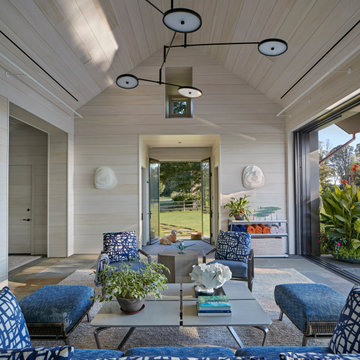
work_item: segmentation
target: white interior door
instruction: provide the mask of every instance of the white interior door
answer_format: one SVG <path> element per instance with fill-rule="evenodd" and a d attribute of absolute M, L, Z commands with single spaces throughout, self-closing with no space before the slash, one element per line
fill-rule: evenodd
<path fill-rule="evenodd" d="M 32 196 L 32 170 L 31 165 L 11 165 L 9 168 L 9 254 L 31 254 L 31 232 L 32 228 L 31 224 Z"/>

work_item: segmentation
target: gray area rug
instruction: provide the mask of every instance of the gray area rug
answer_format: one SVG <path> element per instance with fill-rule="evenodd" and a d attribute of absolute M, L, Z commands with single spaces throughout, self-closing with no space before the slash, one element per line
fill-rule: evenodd
<path fill-rule="evenodd" d="M 308 283 L 312 281 L 294 269 L 282 269 L 256 268 L 253 294 L 273 321 L 267 339 L 266 346 L 278 345 L 289 346 L 301 346 L 302 334 L 285 316 L 282 322 L 278 321 L 279 311 L 273 297 L 274 288 L 276 284 L 287 283 Z M 145 346 L 223 346 L 236 350 L 238 346 L 226 327 L 191 327 L 187 328 L 173 327 L 154 327 L 150 328 L 137 328 L 122 350 L 134 347 Z M 96 348 L 93 332 L 94 328 L 84 320 L 70 336 L 70 343 L 78 348 Z M 115 349 L 129 328 L 115 328 L 103 331 L 100 336 L 102 348 Z M 262 331 L 249 327 L 233 327 L 246 346 L 261 346 L 262 338 Z M 59 284 L 72 284 L 93 285 L 93 274 L 91 270 L 77 270 Z M 328 339 L 321 338 L 308 340 L 308 345 L 318 345 L 327 344 Z M 54 345 L 62 342 L 53 340 L 45 341 L 35 340 L 32 345 Z M 89 315 L 93 318 L 102 305 L 96 302 Z"/>

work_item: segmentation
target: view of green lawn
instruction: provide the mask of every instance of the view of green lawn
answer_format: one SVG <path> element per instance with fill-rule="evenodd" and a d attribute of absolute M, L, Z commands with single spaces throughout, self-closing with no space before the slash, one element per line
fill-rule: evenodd
<path fill-rule="evenodd" d="M 202 232 L 202 215 L 201 210 L 186 210 L 184 211 L 165 211 L 160 213 L 160 236 L 169 235 L 172 229 L 176 229 L 178 232 L 178 236 L 182 238 L 185 237 L 190 237 L 192 232 Z M 209 233 L 209 228 L 205 229 L 205 233 Z M 206 226 L 209 227 L 209 225 Z"/>

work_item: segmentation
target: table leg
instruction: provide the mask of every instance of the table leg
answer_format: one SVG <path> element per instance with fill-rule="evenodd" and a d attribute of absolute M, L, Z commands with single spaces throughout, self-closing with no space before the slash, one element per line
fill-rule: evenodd
<path fill-rule="evenodd" d="M 101 349 L 100 341 L 98 335 L 100 332 L 108 328 L 106 327 L 99 327 L 94 330 L 94 335 L 96 343 L 98 349 Z"/>
<path fill-rule="evenodd" d="M 228 329 L 231 334 L 241 349 L 242 347 L 243 349 L 244 345 L 239 337 L 235 331 L 232 326 L 227 326 Z"/>
<path fill-rule="evenodd" d="M 257 328 L 261 330 L 261 332 L 262 330 L 264 334 L 263 343 L 262 341 L 262 346 L 264 346 L 266 341 L 267 334 L 269 331 L 269 329 L 265 326 L 255 326 L 255 328 Z"/>
<path fill-rule="evenodd" d="M 121 350 L 122 348 L 125 344 L 129 338 L 136 328 L 135 327 L 131 327 L 126 334 L 123 339 L 118 346 L 118 350 Z"/>

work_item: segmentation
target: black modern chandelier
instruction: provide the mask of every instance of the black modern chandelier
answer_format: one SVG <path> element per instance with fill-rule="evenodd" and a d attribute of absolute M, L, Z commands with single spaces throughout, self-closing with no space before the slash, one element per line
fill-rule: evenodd
<path fill-rule="evenodd" d="M 174 32 L 170 45 L 164 45 L 163 60 L 159 70 L 159 76 L 158 80 L 154 80 L 139 78 L 131 74 L 123 74 L 117 77 L 116 84 L 123 89 L 132 89 L 137 87 L 140 81 L 152 82 L 161 85 L 166 85 L 178 87 L 178 92 L 185 97 L 192 98 L 200 97 L 203 93 L 200 89 L 190 86 L 185 86 L 169 83 L 162 81 L 162 70 L 170 50 L 173 48 L 185 47 L 215 46 L 234 45 L 257 45 L 258 51 L 265 56 L 279 56 L 286 52 L 288 48 L 286 41 L 278 38 L 270 38 L 259 41 L 226 42 L 206 43 L 187 43 L 187 34 L 197 31 L 202 26 L 202 20 L 200 15 L 196 12 L 190 9 L 182 8 L 174 8 L 174 0 L 171 0 L 171 8 L 164 12 L 149 0 L 144 0 L 148 3 L 163 15 L 163 21 L 164 25 Z M 174 40 L 177 33 L 184 33 L 184 39 L 183 43 L 179 45 L 173 45 Z"/>

